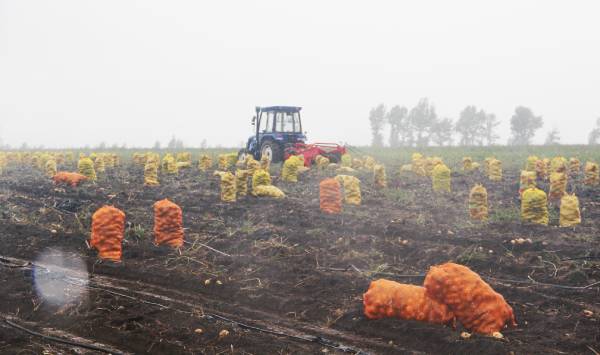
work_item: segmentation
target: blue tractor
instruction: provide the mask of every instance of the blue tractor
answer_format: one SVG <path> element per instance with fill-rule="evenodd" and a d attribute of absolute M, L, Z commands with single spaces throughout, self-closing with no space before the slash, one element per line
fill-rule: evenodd
<path fill-rule="evenodd" d="M 252 118 L 252 123 L 255 127 L 255 134 L 248 139 L 246 147 L 239 152 L 238 157 L 243 160 L 246 154 L 252 154 L 258 161 L 262 156 L 266 156 L 273 162 L 281 162 L 287 155 L 286 149 L 305 143 L 306 137 L 302 130 L 301 118 L 300 115 L 301 107 L 289 106 L 273 106 L 271 107 L 256 107 L 256 115 Z"/>

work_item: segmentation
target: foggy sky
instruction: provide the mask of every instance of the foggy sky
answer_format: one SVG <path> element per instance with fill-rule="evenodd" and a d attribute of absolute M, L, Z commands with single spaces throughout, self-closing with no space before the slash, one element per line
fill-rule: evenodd
<path fill-rule="evenodd" d="M 287 1 L 276 0 L 262 1 L 50 1 L 0 0 L 0 137 L 12 146 L 24 143 L 49 147 L 95 145 L 102 141 L 133 146 L 150 146 L 159 139 L 164 145 L 174 133 L 187 144 L 197 146 L 205 138 L 210 145 L 236 146 L 251 134 L 250 122 L 255 105 L 303 105 L 303 125 L 311 140 L 369 144 L 368 110 L 377 104 L 414 106 L 421 97 L 428 97 L 435 105 L 440 116 L 456 119 L 465 105 L 475 105 L 497 115 L 502 122 L 500 129 L 503 144 L 509 135 L 509 120 L 516 105 L 527 105 L 546 122 L 534 140 L 541 144 L 547 131 L 555 127 L 561 131 L 561 143 L 584 143 L 600 111 L 600 3 L 596 1 Z"/>

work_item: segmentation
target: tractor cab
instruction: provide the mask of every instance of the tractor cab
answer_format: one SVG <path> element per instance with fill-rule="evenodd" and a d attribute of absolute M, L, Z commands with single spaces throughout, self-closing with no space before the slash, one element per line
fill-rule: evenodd
<path fill-rule="evenodd" d="M 255 159 L 260 159 L 264 154 L 273 162 L 279 162 L 283 160 L 286 149 L 299 143 L 304 144 L 306 137 L 302 130 L 302 126 L 300 114 L 301 107 L 289 106 L 273 106 L 271 107 L 256 107 L 256 114 L 251 121 L 255 129 L 255 134 L 248 139 L 245 149 L 240 150 L 240 158 L 245 154 L 252 154 Z"/>

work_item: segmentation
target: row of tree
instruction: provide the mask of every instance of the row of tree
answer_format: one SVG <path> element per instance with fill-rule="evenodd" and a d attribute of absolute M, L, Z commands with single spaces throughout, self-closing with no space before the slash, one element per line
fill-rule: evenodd
<path fill-rule="evenodd" d="M 465 146 L 479 146 L 496 144 L 498 139 L 497 128 L 500 122 L 495 115 L 473 106 L 467 106 L 460 112 L 460 116 L 456 122 L 449 118 L 438 116 L 434 106 L 427 98 L 423 98 L 410 110 L 403 106 L 397 105 L 388 110 L 381 104 L 371 109 L 369 115 L 372 134 L 372 146 L 381 147 L 385 144 L 383 134 L 386 125 L 389 125 L 389 143 L 390 147 L 413 146 L 427 146 L 431 144 L 442 146 L 453 145 L 454 137 L 458 135 L 458 144 Z M 523 106 L 517 106 L 511 120 L 511 136 L 508 143 L 514 145 L 529 145 L 537 130 L 543 126 L 543 120 L 541 116 L 536 116 L 531 109 Z M 547 134 L 545 144 L 558 144 L 560 140 L 559 133 L 555 128 Z M 589 144 L 597 144 L 600 140 L 600 117 L 596 128 L 590 133 Z"/>

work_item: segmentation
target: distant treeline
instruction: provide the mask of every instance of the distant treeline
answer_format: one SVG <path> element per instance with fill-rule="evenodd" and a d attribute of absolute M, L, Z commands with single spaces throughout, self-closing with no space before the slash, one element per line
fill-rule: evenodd
<path fill-rule="evenodd" d="M 434 106 L 427 98 L 423 98 L 410 110 L 403 106 L 395 105 L 388 110 L 382 103 L 370 110 L 369 117 L 372 134 L 372 147 L 384 147 L 383 129 L 389 124 L 389 136 L 388 143 L 390 147 L 423 147 L 432 145 L 441 146 L 453 145 L 457 137 L 456 144 L 463 146 L 481 146 L 498 144 L 497 126 L 501 123 L 496 116 L 474 106 L 467 106 L 460 112 L 459 119 L 455 121 L 450 118 L 438 116 Z M 508 141 L 508 145 L 529 145 L 536 132 L 543 126 L 543 117 L 535 115 L 529 107 L 518 106 L 510 120 L 511 136 Z M 600 140 L 600 118 L 598 118 L 595 126 L 589 134 L 588 139 L 588 144 L 598 144 Z M 561 143 L 558 130 L 552 129 L 546 136 L 545 145 L 552 145 Z"/>

